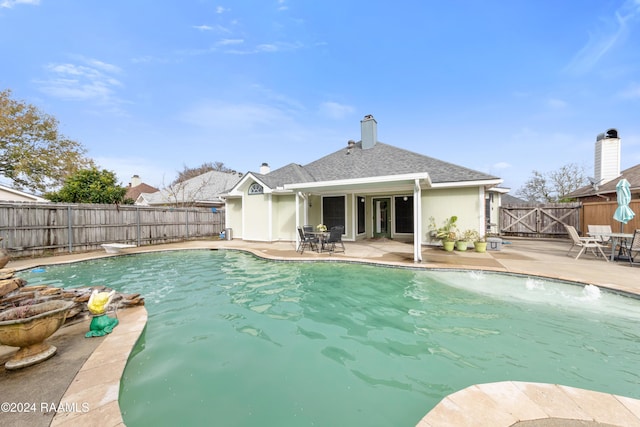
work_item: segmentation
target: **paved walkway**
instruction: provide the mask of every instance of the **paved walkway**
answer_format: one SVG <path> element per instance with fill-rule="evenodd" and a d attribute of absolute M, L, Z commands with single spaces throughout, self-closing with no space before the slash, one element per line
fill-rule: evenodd
<path fill-rule="evenodd" d="M 173 244 L 126 249 L 122 253 L 183 249 L 232 249 L 247 250 L 266 258 L 285 260 L 335 260 L 430 268 L 480 269 L 549 277 L 595 285 L 623 293 L 640 295 L 640 266 L 630 267 L 628 263 L 608 262 L 587 253 L 577 260 L 565 255 L 571 244 L 566 240 L 543 240 L 510 239 L 500 251 L 477 253 L 472 251 L 447 253 L 437 248 L 426 247 L 423 251 L 423 263 L 413 263 L 413 245 L 389 240 L 369 240 L 361 242 L 346 242 L 346 253 L 327 254 L 307 251 L 302 255 L 296 252 L 293 242 L 266 243 L 231 241 L 193 241 Z M 522 427 L 583 426 L 640 426 L 640 400 L 554 385 L 508 382 L 472 386 L 448 396 L 422 419 L 417 426 L 476 426 L 481 425 Z M 81 425 L 111 426 L 124 425 L 117 402 L 120 378 L 130 352 L 146 323 L 146 310 L 142 307 L 119 311 L 120 324 L 112 334 L 101 338 L 97 347 L 85 346 L 84 356 L 63 363 L 71 380 L 49 381 L 32 369 L 21 373 L 22 390 L 16 385 L 12 399 L 33 400 L 33 389 L 58 393 L 63 411 L 40 413 L 40 425 L 72 426 Z M 60 255 L 55 257 L 12 260 L 7 267 L 20 270 L 45 265 L 109 256 L 102 251 L 80 254 Z M 64 327 L 51 338 L 61 340 L 64 335 L 73 332 L 71 327 Z M 14 417 L 10 425 L 35 425 L 21 418 Z M 0 346 L 0 362 L 9 353 L 16 349 Z M 0 371 L 0 388 L 4 389 L 7 373 Z M 6 417 L 17 414 L 0 414 L 0 425 Z M 58 355 L 43 365 L 62 357 Z"/>

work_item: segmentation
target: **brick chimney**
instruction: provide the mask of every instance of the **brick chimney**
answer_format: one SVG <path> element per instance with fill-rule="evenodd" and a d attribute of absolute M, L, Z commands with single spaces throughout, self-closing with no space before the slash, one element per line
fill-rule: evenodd
<path fill-rule="evenodd" d="M 594 169 L 594 178 L 596 185 L 600 185 L 610 181 L 620 176 L 620 139 L 616 129 L 610 129 L 603 133 L 599 134 L 596 139 Z"/>
<path fill-rule="evenodd" d="M 361 135 L 362 149 L 367 149 L 371 148 L 376 145 L 377 139 L 377 123 L 372 115 L 366 115 L 361 122 Z"/>

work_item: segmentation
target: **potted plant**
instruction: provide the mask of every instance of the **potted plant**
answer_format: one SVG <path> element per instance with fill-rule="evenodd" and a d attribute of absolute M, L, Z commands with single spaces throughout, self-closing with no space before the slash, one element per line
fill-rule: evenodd
<path fill-rule="evenodd" d="M 486 236 L 480 235 L 479 231 L 473 230 L 473 233 L 469 236 L 471 237 L 471 241 L 474 243 L 474 247 L 476 251 L 482 253 L 486 252 L 487 243 L 486 240 Z"/>
<path fill-rule="evenodd" d="M 469 243 L 474 242 L 477 232 L 471 229 L 468 229 L 460 234 L 459 238 L 456 242 L 456 249 L 460 251 L 466 251 L 468 247 Z"/>
<path fill-rule="evenodd" d="M 430 228 L 434 234 L 436 238 L 441 240 L 445 251 L 453 251 L 455 245 L 457 234 L 457 230 L 456 225 L 458 217 L 456 216 L 452 216 L 444 220 L 443 224 L 439 227 L 436 226 L 434 217 L 430 217 Z"/>

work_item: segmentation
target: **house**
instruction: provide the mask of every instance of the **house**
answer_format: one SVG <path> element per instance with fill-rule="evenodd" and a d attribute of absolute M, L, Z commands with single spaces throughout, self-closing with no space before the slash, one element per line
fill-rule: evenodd
<path fill-rule="evenodd" d="M 136 205 L 153 206 L 191 206 L 221 208 L 225 206 L 223 195 L 239 181 L 241 175 L 234 173 L 230 173 L 218 171 L 210 171 L 193 178 L 173 184 L 157 192 L 151 193 L 141 193 L 136 200 Z"/>
<path fill-rule="evenodd" d="M 620 172 L 621 146 L 621 141 L 617 129 L 610 129 L 605 132 L 598 135 L 596 139 L 595 147 L 594 166 L 594 177 L 589 178 L 590 184 L 582 187 L 568 194 L 567 197 L 574 198 L 583 203 L 609 201 L 617 201 L 616 187 L 617 183 L 623 178 L 627 179 L 630 185 L 631 195 L 633 200 L 640 199 L 640 164 L 633 166 Z"/>
<path fill-rule="evenodd" d="M 256 241 L 296 241 L 298 237 L 296 227 L 305 224 L 324 224 L 329 227 L 336 225 L 344 226 L 343 241 L 354 241 L 369 238 L 389 238 L 414 242 L 414 260 L 421 261 L 421 245 L 432 240 L 429 225 L 432 216 L 438 224 L 453 215 L 457 216 L 460 229 L 474 229 L 484 235 L 487 219 L 485 215 L 488 191 L 502 182 L 500 178 L 377 141 L 377 121 L 369 114 L 361 122 L 361 141 L 348 141 L 347 146 L 303 166 L 293 162 L 272 172 L 265 163 L 259 173 L 247 172 L 226 196 L 226 226 L 233 229 L 234 238 Z"/>
<path fill-rule="evenodd" d="M 125 195 L 125 199 L 129 199 L 135 201 L 137 200 L 141 193 L 153 193 L 159 191 L 159 189 L 145 183 L 140 179 L 139 175 L 133 175 L 129 184 Z"/>
<path fill-rule="evenodd" d="M 49 200 L 18 190 L 11 188 L 6 186 L 0 185 L 0 201 L 23 202 L 49 202 Z"/>

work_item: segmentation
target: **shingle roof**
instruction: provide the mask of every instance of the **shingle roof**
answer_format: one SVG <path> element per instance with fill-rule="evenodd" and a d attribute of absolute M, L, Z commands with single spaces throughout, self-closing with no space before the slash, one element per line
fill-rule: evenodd
<path fill-rule="evenodd" d="M 160 190 L 159 189 L 145 183 L 142 183 L 133 187 L 129 187 L 125 195 L 125 199 L 129 199 L 136 200 L 140 194 L 145 193 L 154 193 Z"/>
<path fill-rule="evenodd" d="M 592 196 L 598 194 L 602 195 L 616 192 L 616 186 L 620 179 L 625 178 L 629 182 L 632 193 L 640 189 L 640 164 L 639 164 L 622 171 L 620 176 L 603 184 L 598 185 L 597 191 L 592 185 L 584 186 L 567 195 L 568 197 L 577 198 Z"/>
<path fill-rule="evenodd" d="M 183 203 L 204 202 L 206 201 L 219 203 L 224 201 L 219 197 L 235 186 L 242 176 L 234 173 L 228 173 L 217 171 L 211 171 L 174 185 L 151 194 L 144 194 L 144 199 L 151 205 L 158 205 L 170 203 Z"/>
<path fill-rule="evenodd" d="M 369 149 L 362 149 L 361 142 L 357 142 L 350 151 L 345 147 L 304 166 L 294 164 L 290 164 L 265 175 L 252 173 L 259 179 L 272 188 L 286 184 L 314 182 L 332 181 L 427 172 L 431 179 L 431 183 L 443 183 L 499 179 L 494 176 L 379 142 Z"/>

